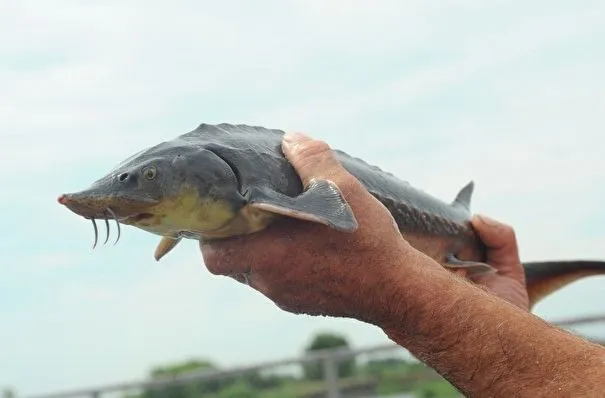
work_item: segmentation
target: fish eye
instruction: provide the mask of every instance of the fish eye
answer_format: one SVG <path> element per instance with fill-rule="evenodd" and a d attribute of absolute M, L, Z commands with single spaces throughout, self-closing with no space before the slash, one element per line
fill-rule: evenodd
<path fill-rule="evenodd" d="M 157 171 L 155 167 L 154 166 L 150 166 L 143 169 L 142 173 L 144 177 L 148 180 L 152 180 L 156 177 Z"/>

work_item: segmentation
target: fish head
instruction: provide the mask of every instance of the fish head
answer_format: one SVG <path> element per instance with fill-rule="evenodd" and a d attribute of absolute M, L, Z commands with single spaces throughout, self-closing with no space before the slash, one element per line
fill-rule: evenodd
<path fill-rule="evenodd" d="M 58 202 L 76 214 L 89 219 L 115 218 L 118 222 L 129 225 L 163 236 L 178 237 L 182 236 L 201 235 L 222 227 L 234 218 L 245 201 L 238 189 L 239 185 L 236 175 L 227 162 L 211 151 L 199 146 L 194 146 L 184 142 L 168 142 L 159 145 L 132 156 L 121 163 L 110 172 L 96 181 L 86 190 L 59 195 Z"/>

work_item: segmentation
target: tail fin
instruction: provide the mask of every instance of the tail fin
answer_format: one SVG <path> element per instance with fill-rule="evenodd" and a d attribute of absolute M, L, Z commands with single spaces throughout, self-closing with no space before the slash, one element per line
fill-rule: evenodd
<path fill-rule="evenodd" d="M 526 282 L 529 298 L 531 308 L 539 301 L 554 292 L 584 277 L 598 275 L 605 275 L 605 261 L 577 260 L 568 260 L 566 261 L 555 261 L 527 262 L 523 264 L 526 277 Z"/>

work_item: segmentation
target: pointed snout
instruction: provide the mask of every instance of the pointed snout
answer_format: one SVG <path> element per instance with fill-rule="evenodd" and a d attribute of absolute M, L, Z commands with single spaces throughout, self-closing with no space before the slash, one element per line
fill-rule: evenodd
<path fill-rule="evenodd" d="M 57 200 L 57 202 L 65 206 L 74 213 L 86 218 L 98 218 L 102 216 L 107 207 L 110 207 L 111 198 L 107 196 L 102 196 L 89 191 L 82 191 L 84 192 L 72 193 L 65 193 L 60 195 Z"/>
<path fill-rule="evenodd" d="M 93 189 L 74 193 L 65 193 L 58 196 L 57 200 L 59 204 L 63 205 L 76 214 L 86 218 L 102 218 L 106 213 L 108 208 L 112 211 L 120 218 L 126 217 L 143 212 L 151 206 L 156 205 L 156 201 L 145 198 L 136 198 L 117 195 L 108 195 Z"/>

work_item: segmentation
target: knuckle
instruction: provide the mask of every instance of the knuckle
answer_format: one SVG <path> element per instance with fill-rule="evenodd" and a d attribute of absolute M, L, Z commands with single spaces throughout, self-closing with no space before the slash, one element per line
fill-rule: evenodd
<path fill-rule="evenodd" d="M 361 209 L 374 209 L 376 204 L 381 206 L 388 212 L 376 198 L 370 194 L 358 179 L 346 172 L 344 172 L 334 176 L 333 181 L 336 185 L 345 199 L 351 207 Z"/>
<path fill-rule="evenodd" d="M 324 141 L 320 140 L 310 140 L 298 144 L 297 152 L 300 157 L 304 158 L 308 158 L 320 156 L 330 155 L 332 150 L 328 143 Z"/>
<path fill-rule="evenodd" d="M 214 275 L 222 275 L 227 273 L 223 272 L 222 273 L 222 269 L 219 265 L 219 264 L 211 260 L 209 261 L 204 259 L 204 263 L 209 272 Z"/>
<path fill-rule="evenodd" d="M 275 305 L 282 310 L 287 312 L 296 313 L 297 311 L 297 309 L 293 306 L 290 305 L 290 304 L 279 301 L 274 301 Z"/>
<path fill-rule="evenodd" d="M 242 284 L 248 284 L 248 279 L 245 274 L 241 273 L 235 273 L 227 276 Z"/>
<path fill-rule="evenodd" d="M 209 272 L 214 275 L 225 275 L 229 272 L 225 272 L 224 269 L 219 262 L 212 260 L 204 260 L 204 263 Z"/>
<path fill-rule="evenodd" d="M 507 224 L 501 223 L 501 232 L 503 236 L 507 238 L 507 240 L 515 241 L 516 239 L 516 233 L 513 227 Z"/>
<path fill-rule="evenodd" d="M 344 171 L 334 178 L 334 182 L 338 187 L 345 195 L 354 193 L 359 191 L 363 188 L 360 181 L 348 172 Z"/>
<path fill-rule="evenodd" d="M 203 261 L 205 265 L 209 272 L 215 275 L 226 275 L 230 273 L 230 265 L 232 262 L 231 256 L 225 255 L 224 251 L 219 249 L 206 246 L 202 251 L 202 255 Z"/>
<path fill-rule="evenodd" d="M 281 296 L 278 289 L 272 284 L 270 283 L 265 283 L 267 282 L 259 284 L 256 288 L 264 295 L 268 298 L 275 303 L 277 303 L 281 301 Z"/>

